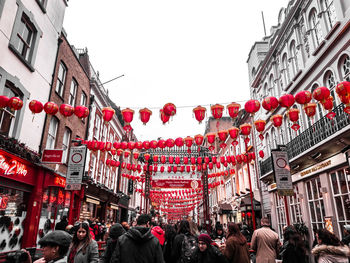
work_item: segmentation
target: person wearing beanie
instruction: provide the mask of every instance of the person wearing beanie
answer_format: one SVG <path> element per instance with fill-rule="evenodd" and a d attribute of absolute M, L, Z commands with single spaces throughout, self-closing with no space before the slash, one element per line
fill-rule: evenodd
<path fill-rule="evenodd" d="M 109 233 L 109 237 L 107 240 L 106 249 L 104 254 L 100 261 L 101 263 L 105 263 L 116 262 L 116 258 L 117 256 L 116 252 L 115 252 L 118 240 L 118 238 L 122 235 L 126 233 L 126 232 L 122 225 L 118 223 L 117 223 L 110 227 Z"/>
<path fill-rule="evenodd" d="M 151 229 L 151 233 L 158 239 L 161 246 L 163 247 L 165 240 L 165 233 L 163 229 L 159 226 L 156 226 Z"/>
<path fill-rule="evenodd" d="M 350 225 L 344 225 L 343 229 L 344 233 L 344 237 L 342 241 L 342 243 L 348 246 L 349 246 L 350 242 Z"/>
<path fill-rule="evenodd" d="M 191 263 L 227 263 L 227 260 L 217 247 L 213 246 L 211 237 L 207 234 L 200 234 L 198 238 L 198 246 L 194 251 L 191 257 Z"/>

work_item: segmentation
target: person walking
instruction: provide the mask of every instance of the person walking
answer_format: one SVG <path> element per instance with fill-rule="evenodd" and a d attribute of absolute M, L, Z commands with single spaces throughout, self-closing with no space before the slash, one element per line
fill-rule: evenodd
<path fill-rule="evenodd" d="M 306 250 L 304 241 L 303 241 L 301 236 L 296 230 L 293 226 L 289 226 L 285 228 L 284 233 L 284 243 L 281 249 L 280 255 L 282 259 L 282 263 L 306 263 L 308 262 L 306 254 Z"/>
<path fill-rule="evenodd" d="M 195 248 L 191 256 L 190 263 L 227 263 L 227 259 L 225 257 L 216 246 L 213 246 L 212 243 L 211 237 L 207 234 L 200 234 L 198 238 L 198 247 Z"/>
<path fill-rule="evenodd" d="M 151 220 L 151 216 L 147 214 L 143 214 L 138 217 L 137 222 L 137 226 L 129 229 L 126 233 L 118 238 L 118 242 L 116 250 L 117 252 L 117 261 L 115 262 L 122 263 L 164 263 L 162 250 L 159 242 L 157 238 L 151 233 L 150 224 Z"/>
<path fill-rule="evenodd" d="M 163 229 L 159 226 L 156 226 L 151 229 L 151 233 L 157 238 L 163 250 L 163 246 L 165 241 L 165 233 Z"/>
<path fill-rule="evenodd" d="M 167 224 L 165 227 L 165 241 L 163 250 L 164 260 L 167 263 L 173 263 L 175 262 L 171 255 L 173 247 L 173 242 L 176 235 L 176 231 L 174 226 L 170 224 Z"/>
<path fill-rule="evenodd" d="M 91 238 L 89 226 L 88 222 L 78 222 L 74 227 L 76 228 L 68 254 L 68 263 L 98 263 L 99 259 L 98 246 L 96 241 Z"/>
<path fill-rule="evenodd" d="M 103 256 L 102 257 L 100 263 L 111 263 L 116 262 L 117 253 L 118 252 L 114 253 L 116 249 L 118 240 L 118 238 L 126 232 L 122 225 L 118 223 L 117 223 L 110 227 L 109 234 L 106 245 L 106 249 Z"/>
<path fill-rule="evenodd" d="M 60 230 L 65 231 L 65 230 L 68 224 L 67 217 L 68 216 L 63 216 L 61 220 L 59 220 L 61 221 L 57 223 L 55 227 L 55 230 Z"/>
<path fill-rule="evenodd" d="M 277 233 L 270 229 L 270 223 L 268 218 L 261 218 L 261 228 L 254 231 L 251 242 L 251 248 L 256 251 L 256 263 L 275 263 L 279 251 L 280 245 L 279 238 Z"/>
<path fill-rule="evenodd" d="M 342 243 L 348 246 L 349 246 L 350 242 L 350 225 L 344 225 L 343 230 L 344 234 L 344 238 L 342 239 Z"/>
<path fill-rule="evenodd" d="M 191 234 L 189 222 L 186 220 L 182 220 L 179 224 L 178 229 L 178 233 L 175 237 L 174 240 L 172 253 L 172 257 L 174 260 L 174 262 L 178 263 L 189 262 L 192 254 L 194 250 L 197 246 L 197 241 L 196 237 Z"/>
<path fill-rule="evenodd" d="M 312 249 L 311 253 L 317 257 L 317 263 L 348 263 L 348 257 L 350 257 L 350 251 L 349 247 L 345 245 L 332 233 L 325 229 L 321 229 L 316 232 L 316 236 L 318 244 Z"/>
<path fill-rule="evenodd" d="M 224 251 L 224 254 L 229 261 L 231 263 L 250 263 L 249 249 L 247 243 L 247 241 L 243 234 L 241 233 L 238 225 L 232 222 L 229 222 L 227 226 L 228 228 L 227 238 Z"/>

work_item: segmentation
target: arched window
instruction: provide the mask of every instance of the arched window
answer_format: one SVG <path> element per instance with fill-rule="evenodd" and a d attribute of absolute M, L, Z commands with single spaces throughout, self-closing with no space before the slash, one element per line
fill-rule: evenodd
<path fill-rule="evenodd" d="M 256 74 L 256 70 L 255 67 L 253 67 L 252 72 L 252 78 L 254 79 Z"/>
<path fill-rule="evenodd" d="M 295 74 L 297 73 L 299 69 L 298 64 L 296 48 L 295 41 L 292 41 L 291 45 L 290 46 L 290 51 L 291 61 L 293 73 L 293 75 L 297 75 Z"/>
<path fill-rule="evenodd" d="M 276 94 L 275 85 L 274 79 L 272 74 L 271 73 L 269 80 L 269 84 L 271 91 L 271 96 L 276 96 L 277 92 Z"/>
<path fill-rule="evenodd" d="M 344 55 L 340 61 L 340 64 L 341 76 L 343 80 L 350 81 L 350 57 L 347 55 Z"/>
<path fill-rule="evenodd" d="M 313 9 L 310 14 L 310 18 L 309 20 L 310 26 L 310 30 L 312 31 L 315 48 L 318 47 L 322 40 L 322 32 L 320 22 L 316 9 Z"/>
<path fill-rule="evenodd" d="M 278 144 L 276 133 L 276 132 L 275 128 L 273 128 L 271 129 L 272 139 L 271 137 L 272 141 L 272 146 L 271 144 L 272 149 L 276 149 Z"/>
<path fill-rule="evenodd" d="M 270 136 L 267 132 L 265 137 L 266 149 L 266 156 L 269 156 L 271 152 Z"/>
<path fill-rule="evenodd" d="M 335 7 L 333 2 L 335 1 L 331 0 L 324 0 L 323 5 L 324 10 L 326 18 L 326 21 L 329 28 L 328 29 L 328 30 L 332 29 L 332 28 L 335 24 L 337 20 Z"/>
<path fill-rule="evenodd" d="M 287 59 L 287 54 L 284 54 L 282 58 L 283 74 L 284 81 L 285 85 L 285 87 L 289 84 L 290 80 L 290 76 L 289 67 Z"/>
<path fill-rule="evenodd" d="M 263 91 L 263 97 L 265 97 L 270 96 L 267 94 L 269 94 L 268 90 L 267 83 L 265 83 Z"/>
<path fill-rule="evenodd" d="M 329 71 L 326 72 L 324 76 L 325 76 L 324 78 L 325 86 L 328 87 L 331 92 L 331 96 L 333 96 L 333 104 L 334 108 L 339 104 L 337 100 L 337 97 L 335 93 L 336 82 L 335 77 L 333 72 L 329 70 Z"/>

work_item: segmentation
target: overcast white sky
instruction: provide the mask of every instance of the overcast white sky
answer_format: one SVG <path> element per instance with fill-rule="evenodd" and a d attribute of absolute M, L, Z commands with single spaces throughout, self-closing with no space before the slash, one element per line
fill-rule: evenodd
<path fill-rule="evenodd" d="M 233 101 L 242 102 L 249 99 L 248 71 L 246 63 L 250 49 L 255 41 L 260 41 L 264 35 L 261 12 L 264 11 L 267 35 L 269 35 L 271 26 L 276 25 L 280 9 L 287 6 L 288 0 L 249 0 L 245 1 L 223 0 L 76 0 L 69 1 L 64 24 L 70 43 L 79 48 L 87 47 L 94 68 L 100 72 L 101 81 L 104 82 L 122 74 L 126 76 L 105 85 L 112 99 L 122 108 L 129 107 L 136 111 L 132 125 L 139 140 L 151 140 L 159 137 L 170 138 L 193 136 L 199 133 L 204 133 L 204 121 L 201 126 L 193 117 L 192 110 L 197 105 L 208 105 L 218 103 L 225 105 Z M 166 102 L 173 102 L 179 109 L 170 124 L 162 125 L 159 116 L 159 110 Z M 150 122 L 145 126 L 140 123 L 138 111 L 142 107 L 152 108 L 153 113 Z M 206 112 L 210 116 L 210 107 Z M 182 106 L 194 106 L 182 108 Z"/>

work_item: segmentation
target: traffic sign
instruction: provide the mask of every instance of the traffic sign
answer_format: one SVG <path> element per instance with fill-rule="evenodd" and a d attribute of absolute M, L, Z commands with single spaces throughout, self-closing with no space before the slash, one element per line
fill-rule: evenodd
<path fill-rule="evenodd" d="M 272 151 L 272 159 L 274 172 L 277 188 L 279 195 L 284 196 L 291 196 L 294 194 L 292 181 L 290 172 L 290 168 L 289 164 L 288 155 L 286 151 Z"/>
<path fill-rule="evenodd" d="M 71 147 L 69 155 L 68 167 L 67 171 L 66 184 L 65 189 L 68 190 L 80 190 L 81 188 L 81 184 L 84 171 L 85 162 L 86 154 L 86 147 L 84 146 L 80 146 L 76 147 Z"/>

